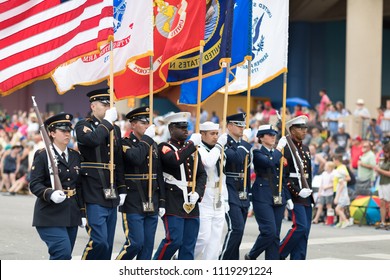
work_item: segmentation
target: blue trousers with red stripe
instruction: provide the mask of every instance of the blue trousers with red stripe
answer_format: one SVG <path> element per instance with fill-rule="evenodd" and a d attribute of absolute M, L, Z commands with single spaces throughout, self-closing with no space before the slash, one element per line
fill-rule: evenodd
<path fill-rule="evenodd" d="M 166 215 L 161 219 L 163 219 L 166 236 L 161 242 L 153 258 L 155 260 L 170 260 L 177 250 L 179 250 L 178 257 L 179 260 L 194 260 L 194 252 L 198 234 L 200 222 L 198 217 L 190 218 L 186 218 L 175 216 Z"/>
<path fill-rule="evenodd" d="M 294 204 L 294 209 L 291 211 L 293 224 L 291 229 L 290 229 L 285 237 L 281 242 L 279 250 L 281 259 L 285 259 L 289 254 L 291 260 L 304 260 L 306 259 L 308 239 L 311 227 L 312 213 L 312 207 L 299 204 Z"/>

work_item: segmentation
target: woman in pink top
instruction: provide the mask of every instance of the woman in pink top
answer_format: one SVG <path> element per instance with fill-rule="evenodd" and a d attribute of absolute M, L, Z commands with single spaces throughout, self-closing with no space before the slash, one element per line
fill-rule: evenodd
<path fill-rule="evenodd" d="M 326 111 L 328 104 L 331 104 L 331 102 L 327 94 L 325 89 L 323 89 L 319 91 L 319 96 L 321 97 L 319 109 L 319 115 L 322 116 Z"/>

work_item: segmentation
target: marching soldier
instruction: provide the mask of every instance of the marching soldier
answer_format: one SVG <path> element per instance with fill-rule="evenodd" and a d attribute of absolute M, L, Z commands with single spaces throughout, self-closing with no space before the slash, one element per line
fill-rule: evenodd
<path fill-rule="evenodd" d="M 194 164 L 193 154 L 200 143 L 202 136 L 198 133 L 193 133 L 187 142 L 188 132 L 188 119 L 191 113 L 185 112 L 181 112 L 170 115 L 164 119 L 168 126 L 171 138 L 166 142 L 159 143 L 159 152 L 163 168 L 163 174 L 165 182 L 166 202 L 166 213 L 163 218 L 166 235 L 160 244 L 154 256 L 154 259 L 161 260 L 171 259 L 178 249 L 178 260 L 187 260 L 194 259 L 194 251 L 199 229 L 199 208 L 198 203 L 203 196 L 206 183 L 207 176 L 200 158 L 197 167 L 195 186 L 195 192 L 192 191 Z"/>
<path fill-rule="evenodd" d="M 282 160 L 282 150 L 288 141 L 283 136 L 279 141 L 276 149 L 274 149 L 277 132 L 271 125 L 261 125 L 258 130 L 257 135 L 261 148 L 253 151 L 253 162 L 256 175 L 256 179 L 252 187 L 252 200 L 255 216 L 260 232 L 255 243 L 249 253 L 245 255 L 245 260 L 255 260 L 261 253 L 265 251 L 265 260 L 279 260 L 279 254 L 280 232 L 287 198 L 289 198 L 288 191 L 285 187 L 285 180 L 282 181 L 283 186 L 281 192 L 281 200 L 279 200 L 279 192 L 280 160 Z M 288 208 L 291 208 L 292 203 L 291 198 L 288 202 Z"/>
<path fill-rule="evenodd" d="M 227 141 L 227 134 L 225 133 L 218 137 L 219 129 L 219 124 L 209 122 L 200 123 L 200 132 L 202 136 L 202 140 L 198 150 L 207 174 L 207 182 L 204 196 L 202 200 L 199 204 L 200 218 L 200 227 L 197 241 L 195 249 L 195 257 L 202 255 L 201 259 L 210 260 L 216 260 L 218 259 L 224 224 L 224 214 L 229 210 L 227 189 L 224 174 L 220 175 L 220 167 L 221 151 L 224 147 Z M 219 188 L 219 181 L 222 180 L 222 192 Z"/>
<path fill-rule="evenodd" d="M 92 113 L 91 117 L 81 120 L 76 124 L 75 128 L 78 146 L 82 156 L 81 170 L 83 189 L 83 193 L 86 204 L 87 224 L 87 232 L 90 237 L 83 254 L 82 259 L 96 259 L 107 260 L 111 259 L 117 216 L 117 208 L 118 204 L 123 204 L 126 194 L 126 190 L 123 173 L 122 153 L 120 140 L 121 136 L 120 128 L 112 123 L 117 119 L 117 112 L 115 107 L 110 109 L 110 97 L 108 89 L 100 89 L 88 93 Z M 114 129 L 114 168 L 115 174 L 114 186 L 110 186 L 110 132 Z"/>
<path fill-rule="evenodd" d="M 71 122 L 73 115 L 62 113 L 48 118 L 44 123 L 48 130 L 57 163 L 60 179 L 63 190 L 54 190 L 51 185 L 48 156 L 45 149 L 38 150 L 35 154 L 31 170 L 30 190 L 37 198 L 34 209 L 33 224 L 41 238 L 47 245 L 50 256 L 50 260 L 68 260 L 72 258 L 72 254 L 78 230 L 78 226 L 84 227 L 86 223 L 79 173 L 81 159 L 80 155 L 77 151 L 67 148 L 67 146 L 71 138 Z"/>
<path fill-rule="evenodd" d="M 116 259 L 119 260 L 126 260 L 133 259 L 136 255 L 138 260 L 151 260 L 154 245 L 154 241 L 158 220 L 158 215 L 163 216 L 165 212 L 164 183 L 162 176 L 161 164 L 159 158 L 157 145 L 153 140 L 155 133 L 155 125 L 149 125 L 149 107 L 140 107 L 129 112 L 126 117 L 130 122 L 132 131 L 129 138 L 123 138 L 122 143 L 127 195 L 124 203 L 119 209 L 122 214 L 123 227 L 126 237 L 126 241 Z M 149 205 L 149 153 L 151 145 L 153 147 L 152 176 L 152 205 Z"/>
<path fill-rule="evenodd" d="M 304 139 L 307 132 L 307 124 L 308 118 L 305 116 L 300 116 L 286 122 L 286 128 L 290 133 L 292 140 L 298 152 L 297 159 L 292 155 L 291 147 L 284 149 L 284 155 L 287 161 L 286 171 L 287 179 L 287 186 L 291 194 L 292 200 L 294 204 L 294 208 L 291 212 L 293 222 L 292 227 L 282 241 L 279 250 L 281 259 L 285 259 L 289 254 L 291 260 L 306 260 L 307 246 L 311 226 L 312 214 L 312 205 L 314 202 L 312 194 L 311 179 L 312 170 L 311 169 L 311 156 L 308 147 L 302 144 L 302 140 Z M 304 174 L 301 174 L 306 178 L 309 188 L 305 188 L 302 186 L 302 182 L 299 171 L 298 164 L 302 164 Z"/>
<path fill-rule="evenodd" d="M 226 213 L 225 218 L 227 222 L 228 231 L 226 235 L 221 254 L 219 258 L 223 260 L 239 260 L 239 249 L 243 235 L 249 207 L 248 191 L 250 190 L 250 167 L 251 157 L 250 155 L 252 147 L 249 143 L 243 140 L 242 137 L 244 135 L 248 138 L 250 130 L 244 130 L 246 114 L 244 113 L 234 114 L 226 118 L 227 123 L 228 135 L 227 143 L 225 147 L 226 163 L 225 167 L 226 181 L 228 192 L 228 198 L 230 210 Z M 245 170 L 246 168 L 246 189 L 244 189 L 244 184 Z M 248 165 L 245 167 L 245 158 L 248 154 Z"/>

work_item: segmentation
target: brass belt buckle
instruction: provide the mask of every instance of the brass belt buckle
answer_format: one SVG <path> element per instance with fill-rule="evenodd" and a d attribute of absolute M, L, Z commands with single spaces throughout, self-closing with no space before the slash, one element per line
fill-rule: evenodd
<path fill-rule="evenodd" d="M 103 190 L 105 199 L 109 200 L 110 199 L 116 199 L 117 197 L 115 189 L 111 188 L 104 188 Z"/>
<path fill-rule="evenodd" d="M 247 192 L 241 191 L 238 192 L 239 198 L 241 200 L 247 200 Z"/>
<path fill-rule="evenodd" d="M 273 196 L 273 201 L 275 205 L 282 205 L 282 197 L 280 196 Z"/>
<path fill-rule="evenodd" d="M 143 210 L 143 212 L 148 213 L 153 213 L 154 211 L 154 206 L 153 202 L 149 203 L 151 202 L 142 202 Z"/>

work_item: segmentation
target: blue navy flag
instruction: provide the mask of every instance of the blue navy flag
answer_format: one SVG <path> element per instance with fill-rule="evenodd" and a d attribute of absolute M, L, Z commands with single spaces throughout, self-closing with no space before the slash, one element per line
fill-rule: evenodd
<path fill-rule="evenodd" d="M 234 0 L 233 32 L 224 32 L 225 40 L 232 42 L 231 47 L 231 52 L 227 44 L 228 49 L 225 52 L 228 56 L 230 52 L 231 61 L 230 69 L 229 82 L 231 82 L 234 78 L 236 69 L 234 67 L 242 63 L 246 55 L 251 55 L 252 41 L 251 28 L 252 30 L 252 0 Z M 201 103 L 225 85 L 226 77 L 226 68 L 222 68 L 222 71 L 218 73 L 213 72 L 213 75 L 203 78 L 202 83 L 202 90 Z M 198 81 L 185 82 L 181 86 L 181 91 L 179 103 L 184 104 L 197 104 Z"/>
<path fill-rule="evenodd" d="M 205 35 L 204 40 L 205 42 L 203 58 L 203 73 L 205 76 L 212 75 L 213 72 L 220 71 L 219 62 L 221 58 L 230 57 L 231 46 L 230 48 L 231 41 L 229 35 L 226 33 L 231 33 L 231 28 L 233 16 L 233 8 L 234 0 L 211 0 L 206 7 L 206 14 Z M 199 51 L 198 51 L 179 58 L 171 62 L 169 66 L 168 77 L 167 81 L 172 85 L 180 84 L 185 81 L 197 80 L 199 68 Z"/>

